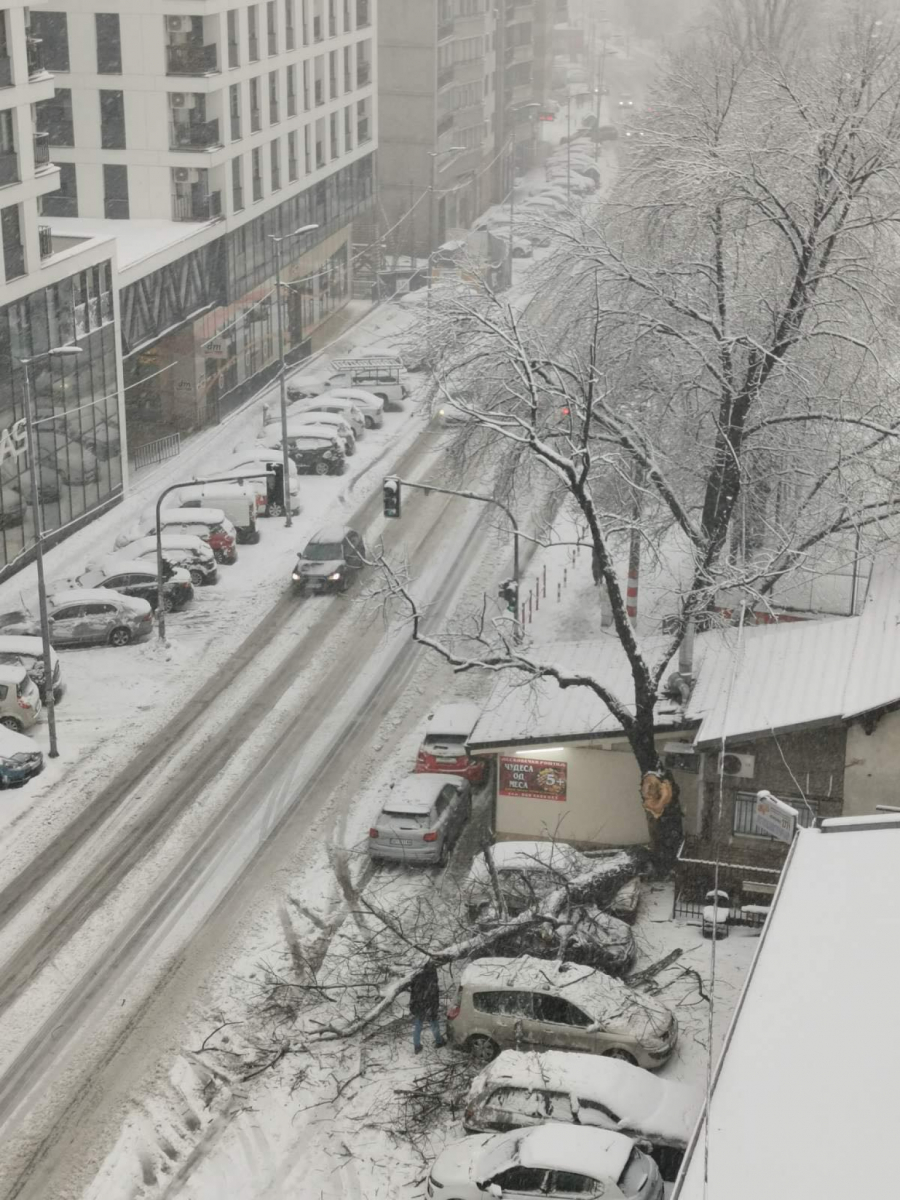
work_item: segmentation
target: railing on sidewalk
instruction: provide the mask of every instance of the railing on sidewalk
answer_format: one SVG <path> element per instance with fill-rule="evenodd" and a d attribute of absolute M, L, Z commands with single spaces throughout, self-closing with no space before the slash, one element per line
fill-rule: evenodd
<path fill-rule="evenodd" d="M 176 456 L 180 453 L 180 434 L 177 432 L 138 447 L 133 453 L 133 470 L 139 470 L 151 465 L 157 464 Z"/>

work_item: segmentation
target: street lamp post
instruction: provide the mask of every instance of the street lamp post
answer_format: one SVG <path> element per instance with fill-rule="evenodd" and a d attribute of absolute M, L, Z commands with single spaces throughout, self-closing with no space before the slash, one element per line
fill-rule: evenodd
<path fill-rule="evenodd" d="M 431 177 L 429 193 L 428 255 L 427 302 L 429 308 L 431 303 L 432 281 L 432 263 L 435 219 L 434 204 L 436 187 L 437 165 L 438 158 L 447 154 L 464 152 L 466 148 L 461 146 L 452 146 L 439 151 L 428 152 L 431 159 Z"/>
<path fill-rule="evenodd" d="M 48 611 L 43 558 L 43 525 L 40 505 L 39 460 L 35 453 L 34 422 L 31 388 L 30 368 L 33 363 L 48 358 L 74 356 L 82 353 L 82 348 L 74 345 L 55 348 L 43 354 L 17 360 L 23 368 L 25 385 L 25 414 L 26 440 L 31 487 L 31 500 L 35 532 L 35 551 L 44 672 L 44 702 L 47 713 L 50 746 L 49 757 L 54 758 L 59 755 L 56 727 Z"/>
<path fill-rule="evenodd" d="M 285 240 L 311 232 L 319 228 L 319 224 L 310 224 L 299 228 L 289 234 L 281 236 L 268 235 L 275 247 L 276 273 L 276 298 L 279 365 L 280 407 L 282 438 L 283 482 L 283 496 L 285 515 L 285 526 L 289 528 L 292 524 L 290 496 L 287 422 L 286 370 L 284 344 L 281 284 L 281 243 Z"/>

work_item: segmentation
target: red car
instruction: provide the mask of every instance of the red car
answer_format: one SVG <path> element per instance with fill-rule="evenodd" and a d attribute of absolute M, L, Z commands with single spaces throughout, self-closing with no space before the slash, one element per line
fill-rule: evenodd
<path fill-rule="evenodd" d="M 469 702 L 454 702 L 439 706 L 429 715 L 424 740 L 418 752 L 415 769 L 416 773 L 435 772 L 462 776 L 474 785 L 480 785 L 484 780 L 487 767 L 486 760 L 468 755 L 466 744 L 481 714 L 479 706 Z"/>

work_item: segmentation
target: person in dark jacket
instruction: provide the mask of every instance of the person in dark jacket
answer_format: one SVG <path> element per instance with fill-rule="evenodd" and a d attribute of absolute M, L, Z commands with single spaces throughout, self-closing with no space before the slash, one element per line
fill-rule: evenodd
<path fill-rule="evenodd" d="M 439 994 L 439 984 L 436 964 L 430 960 L 414 977 L 410 985 L 410 999 L 409 1008 L 413 1018 L 413 1042 L 415 1055 L 422 1051 L 421 1038 L 424 1021 L 429 1022 L 436 1048 L 445 1045 L 438 1022 Z"/>

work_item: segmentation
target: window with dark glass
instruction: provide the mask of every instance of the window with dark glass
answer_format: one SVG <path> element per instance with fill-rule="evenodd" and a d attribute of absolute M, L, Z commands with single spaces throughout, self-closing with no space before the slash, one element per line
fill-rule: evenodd
<path fill-rule="evenodd" d="M 123 165 L 103 164 L 104 197 L 104 210 L 106 218 L 115 219 L 127 219 L 129 215 L 128 184 L 127 179 L 127 167 Z"/>
<path fill-rule="evenodd" d="M 279 190 L 281 186 L 280 151 L 280 145 L 278 140 L 273 140 L 270 144 L 271 187 L 272 192 Z"/>
<path fill-rule="evenodd" d="M 253 199 L 259 201 L 262 197 L 261 158 L 261 152 L 258 147 L 251 152 L 252 172 Z"/>
<path fill-rule="evenodd" d="M 295 131 L 288 134 L 288 179 L 292 182 L 298 179 L 297 137 L 297 135 Z"/>
<path fill-rule="evenodd" d="M 41 201 L 43 215 L 68 216 L 78 216 L 77 186 L 77 175 L 75 163 L 59 163 L 59 189 L 55 192 L 43 196 Z"/>
<path fill-rule="evenodd" d="M 118 13 L 96 13 L 95 20 L 97 55 L 97 69 L 99 74 L 121 74 L 122 68 L 120 18 Z"/>
<path fill-rule="evenodd" d="M 255 4 L 247 8 L 249 47 L 249 57 L 250 61 L 259 61 L 258 17 L 258 9 Z"/>
<path fill-rule="evenodd" d="M 25 274 L 24 253 L 21 237 L 19 205 L 12 205 L 0 210 L 0 234 L 2 234 L 2 241 L 5 271 L 5 276 L 8 281 Z"/>
<path fill-rule="evenodd" d="M 231 140 L 239 140 L 241 136 L 240 109 L 240 89 L 239 85 L 231 85 L 229 89 L 230 132 Z"/>
<path fill-rule="evenodd" d="M 232 9 L 227 11 L 227 42 L 228 64 L 229 68 L 237 68 L 240 64 L 239 40 L 238 31 L 238 10 Z"/>
<path fill-rule="evenodd" d="M 104 149 L 122 149 L 126 148 L 124 92 L 116 90 L 100 90 L 101 138 L 101 144 Z"/>
<path fill-rule="evenodd" d="M 244 206 L 242 172 L 242 161 L 239 155 L 232 160 L 232 181 L 233 207 L 235 211 L 243 210 Z"/>
<path fill-rule="evenodd" d="M 285 33 L 286 49 L 291 50 L 295 49 L 296 44 L 294 22 L 294 6 L 295 0 L 284 0 Z"/>
<path fill-rule="evenodd" d="M 268 86 L 269 100 L 269 120 L 270 124 L 276 124 L 279 120 L 278 76 L 278 72 L 269 72 Z"/>
<path fill-rule="evenodd" d="M 277 21 L 276 4 L 275 0 L 267 0 L 266 10 L 267 30 L 267 49 L 270 56 L 276 55 L 278 51 L 277 40 Z"/>
<path fill-rule="evenodd" d="M 8 87 L 12 85 L 11 57 L 10 58 L 9 37 L 7 23 L 7 12 L 0 10 L 0 87 Z"/>
<path fill-rule="evenodd" d="M 41 101 L 36 104 L 36 130 L 49 133 L 50 145 L 69 147 L 74 146 L 74 132 L 73 128 L 71 90 L 67 89 L 56 89 L 53 98 Z"/>
<path fill-rule="evenodd" d="M 40 40 L 44 69 L 51 71 L 68 72 L 70 68 L 67 26 L 67 14 L 63 12 L 49 12 L 38 8 L 30 9 L 29 27 L 31 36 Z"/>
<path fill-rule="evenodd" d="M 19 172 L 18 155 L 16 150 L 14 128 L 13 109 L 0 111 L 0 186 L 4 186 L 19 180 Z"/>
<path fill-rule="evenodd" d="M 261 126 L 260 105 L 259 82 L 259 78 L 253 78 L 250 81 L 250 124 L 251 132 L 256 132 L 260 130 Z"/>
<path fill-rule="evenodd" d="M 287 86 L 287 113 L 288 117 L 295 116 L 297 112 L 296 83 L 296 66 L 292 65 L 287 68 L 286 78 Z"/>

